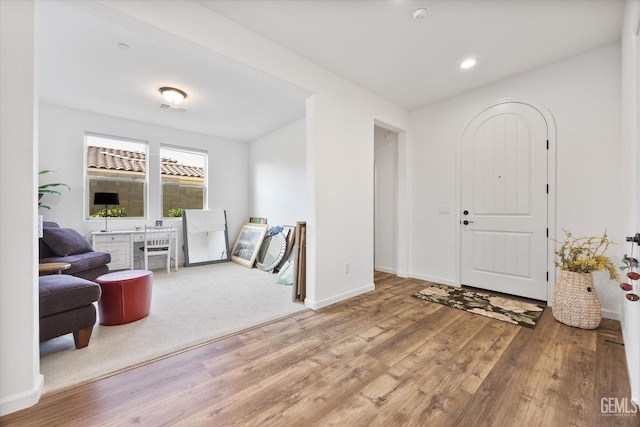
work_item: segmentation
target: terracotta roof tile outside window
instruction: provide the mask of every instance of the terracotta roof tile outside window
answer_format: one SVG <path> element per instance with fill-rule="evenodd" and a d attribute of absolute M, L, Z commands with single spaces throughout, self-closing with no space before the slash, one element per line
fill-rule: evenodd
<path fill-rule="evenodd" d="M 120 171 L 146 173 L 146 158 L 145 153 L 125 150 L 108 148 L 92 146 L 88 146 L 87 155 L 87 161 L 88 169 L 98 169 Z M 204 178 L 204 168 L 196 166 L 192 166 L 180 164 L 175 159 L 165 158 L 161 158 L 161 175 L 201 178 Z"/>

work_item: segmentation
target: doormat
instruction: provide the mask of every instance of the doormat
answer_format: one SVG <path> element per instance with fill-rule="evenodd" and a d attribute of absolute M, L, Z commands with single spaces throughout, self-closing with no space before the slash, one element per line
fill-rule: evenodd
<path fill-rule="evenodd" d="M 509 323 L 534 329 L 541 316 L 545 307 L 518 300 L 462 288 L 439 284 L 434 284 L 412 295 L 413 297 L 466 311 Z"/>

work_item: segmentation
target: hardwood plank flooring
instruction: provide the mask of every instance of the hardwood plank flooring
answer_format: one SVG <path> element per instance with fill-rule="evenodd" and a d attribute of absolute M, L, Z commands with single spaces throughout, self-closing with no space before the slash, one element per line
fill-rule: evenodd
<path fill-rule="evenodd" d="M 0 418 L 0 426 L 84 426 L 159 425 L 388 426 L 640 426 L 640 414 L 608 414 L 612 403 L 628 400 L 626 409 L 633 412 L 619 322 L 604 319 L 599 329 L 588 331 L 569 327 L 554 320 L 550 309 L 546 309 L 536 329 L 524 328 L 414 298 L 410 295 L 427 286 L 428 282 L 375 273 L 376 290 L 320 310 L 303 312 L 97 381 L 45 396 L 34 407 Z"/>

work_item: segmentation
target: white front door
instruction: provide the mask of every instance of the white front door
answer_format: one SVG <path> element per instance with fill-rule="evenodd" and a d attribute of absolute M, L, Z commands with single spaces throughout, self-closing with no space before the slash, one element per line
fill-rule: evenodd
<path fill-rule="evenodd" d="M 547 300 L 547 217 L 548 195 L 547 170 L 548 153 L 547 126 L 543 116 L 535 109 L 527 104 L 512 102 L 496 105 L 482 112 L 469 124 L 462 138 L 461 155 L 461 284 L 541 300 Z"/>

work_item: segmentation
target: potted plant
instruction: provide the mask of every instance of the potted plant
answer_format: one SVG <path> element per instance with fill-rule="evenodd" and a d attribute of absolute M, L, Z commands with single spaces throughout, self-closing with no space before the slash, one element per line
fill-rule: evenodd
<path fill-rule="evenodd" d="M 168 209 L 168 217 L 182 217 L 183 212 L 183 208 L 175 208 L 171 209 Z"/>
<path fill-rule="evenodd" d="M 593 271 L 607 271 L 612 280 L 619 281 L 619 274 L 611 259 L 604 254 L 612 243 L 609 239 L 605 230 L 602 236 L 575 237 L 571 232 L 563 229 L 566 238 L 554 252 L 556 256 L 555 264 L 560 270 L 560 274 L 557 280 L 551 302 L 554 318 L 559 321 L 568 325 L 585 329 L 594 329 L 599 326 L 601 319 L 601 305 L 593 283 Z"/>
<path fill-rule="evenodd" d="M 49 194 L 59 196 L 62 194 L 58 191 L 53 188 L 62 187 L 66 187 L 70 192 L 70 188 L 67 184 L 61 183 L 50 183 L 48 184 L 39 185 L 38 190 L 38 207 L 41 208 L 50 209 L 49 205 L 43 205 L 41 201 L 42 197 L 46 194 Z M 54 172 L 53 170 L 42 170 L 37 174 L 42 175 L 49 173 Z"/>

